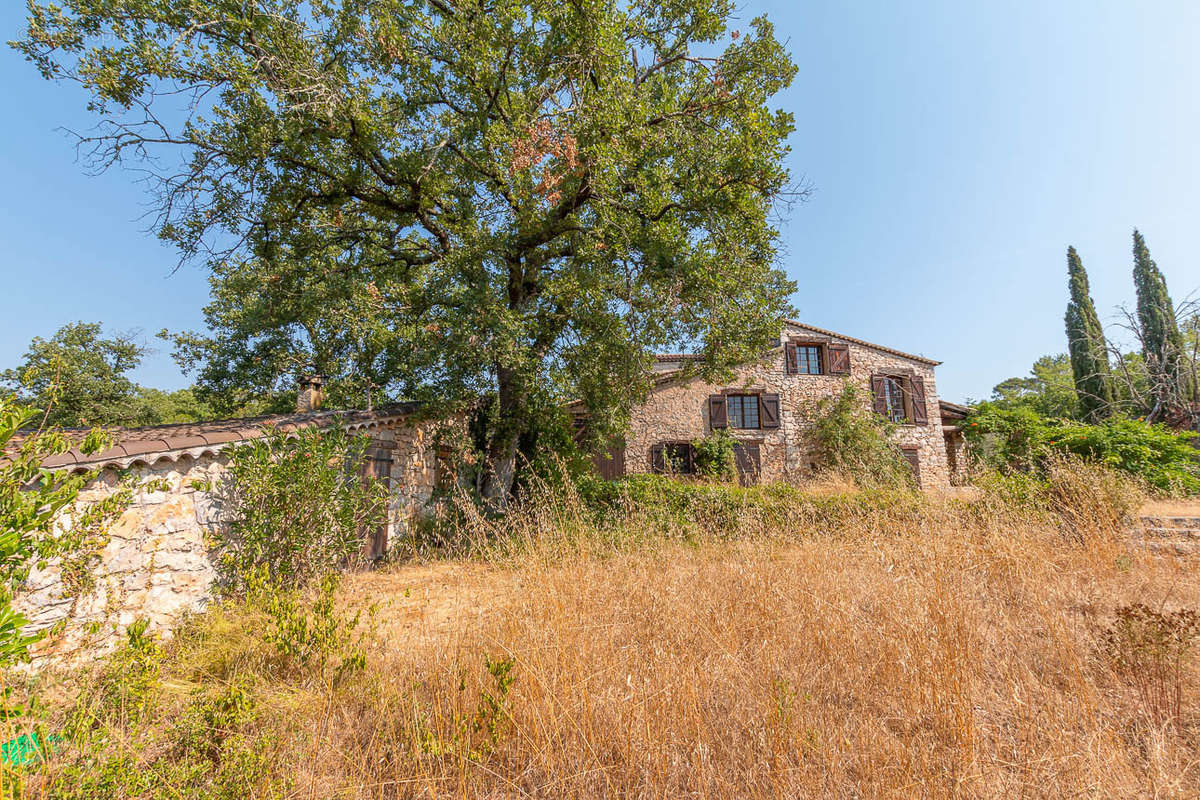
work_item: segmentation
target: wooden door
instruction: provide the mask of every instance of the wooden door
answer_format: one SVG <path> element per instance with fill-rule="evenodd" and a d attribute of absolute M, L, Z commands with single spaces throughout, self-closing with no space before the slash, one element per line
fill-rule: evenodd
<path fill-rule="evenodd" d="M 386 551 L 388 543 L 388 530 L 387 505 L 391 487 L 391 473 L 394 443 L 382 441 L 372 442 L 364 455 L 362 474 L 364 480 L 373 480 L 381 483 L 388 494 L 380 501 L 383 505 L 383 521 L 372 530 L 364 530 L 360 533 L 364 540 L 363 555 L 367 560 L 374 560 L 382 556 Z"/>
<path fill-rule="evenodd" d="M 752 485 L 758 482 L 761 470 L 760 445 L 756 443 L 736 442 L 734 446 L 735 461 L 740 484 L 744 486 Z"/>
<path fill-rule="evenodd" d="M 605 480 L 615 480 L 625 476 L 625 446 L 623 441 L 618 440 L 613 442 L 607 450 L 601 450 L 592 455 L 593 465 L 599 477 Z"/>

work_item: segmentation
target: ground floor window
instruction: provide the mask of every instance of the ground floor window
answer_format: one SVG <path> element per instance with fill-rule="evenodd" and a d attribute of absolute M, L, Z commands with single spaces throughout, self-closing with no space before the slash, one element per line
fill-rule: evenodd
<path fill-rule="evenodd" d="M 739 429 L 760 429 L 759 395 L 741 394 L 732 394 L 727 396 L 728 419 L 729 427 Z"/>
<path fill-rule="evenodd" d="M 654 473 L 661 474 L 677 474 L 686 475 L 695 474 L 696 468 L 695 447 L 689 442 L 665 442 L 651 447 L 651 468 Z"/>

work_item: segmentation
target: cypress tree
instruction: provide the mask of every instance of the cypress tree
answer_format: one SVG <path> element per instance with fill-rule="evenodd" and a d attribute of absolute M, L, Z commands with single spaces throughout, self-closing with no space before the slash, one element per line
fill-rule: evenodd
<path fill-rule="evenodd" d="M 1185 394 L 1180 366 L 1180 360 L 1184 350 L 1183 338 L 1178 327 L 1173 304 L 1169 295 L 1164 277 L 1151 257 L 1141 234 L 1136 228 L 1133 233 L 1135 260 L 1133 274 L 1137 298 L 1137 312 L 1141 331 L 1143 354 L 1152 385 L 1153 406 L 1147 416 L 1152 420 L 1160 419 L 1182 400 Z"/>
<path fill-rule="evenodd" d="M 1089 290 L 1088 276 L 1074 247 L 1069 247 L 1067 254 L 1070 298 L 1065 315 L 1065 323 L 1075 388 L 1082 417 L 1089 422 L 1097 422 L 1109 412 L 1113 397 L 1106 341 Z"/>

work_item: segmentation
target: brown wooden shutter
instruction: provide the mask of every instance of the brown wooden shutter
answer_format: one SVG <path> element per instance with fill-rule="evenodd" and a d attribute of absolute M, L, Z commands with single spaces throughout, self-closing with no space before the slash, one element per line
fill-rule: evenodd
<path fill-rule="evenodd" d="M 761 427 L 765 429 L 780 427 L 779 410 L 779 394 L 764 394 L 759 396 L 760 420 Z"/>
<path fill-rule="evenodd" d="M 914 376 L 909 379 L 913 421 L 917 425 L 929 425 L 926 401 L 926 396 L 923 378 L 919 376 Z"/>
<path fill-rule="evenodd" d="M 829 373 L 835 375 L 846 375 L 850 374 L 850 355 L 848 345 L 842 344 L 830 344 L 827 349 L 829 361 Z"/>
<path fill-rule="evenodd" d="M 786 342 L 785 346 L 786 373 L 791 374 L 796 374 L 798 369 L 796 345 Z"/>
<path fill-rule="evenodd" d="M 740 484 L 745 486 L 757 483 L 761 469 L 760 448 L 757 443 L 736 442 L 734 446 L 735 462 Z"/>
<path fill-rule="evenodd" d="M 650 447 L 650 464 L 652 472 L 659 474 L 666 473 L 666 468 L 664 454 L 664 447 L 661 443 Z"/>
<path fill-rule="evenodd" d="M 728 427 L 727 410 L 726 398 L 722 395 L 709 395 L 709 423 L 711 428 L 715 429 Z"/>
<path fill-rule="evenodd" d="M 875 413 L 886 416 L 887 412 L 887 408 L 885 394 L 885 376 L 881 375 L 871 375 L 871 390 L 873 398 L 873 409 Z"/>

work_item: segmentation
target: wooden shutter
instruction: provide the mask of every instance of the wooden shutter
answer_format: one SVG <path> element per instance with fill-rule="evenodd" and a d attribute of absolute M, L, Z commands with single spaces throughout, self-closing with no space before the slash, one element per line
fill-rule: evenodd
<path fill-rule="evenodd" d="M 909 381 L 913 423 L 919 425 L 929 425 L 927 409 L 925 389 L 922 376 L 912 376 Z"/>
<path fill-rule="evenodd" d="M 734 454 L 739 481 L 743 486 L 756 484 L 761 470 L 760 457 L 760 446 L 756 443 L 736 442 L 734 446 Z"/>
<path fill-rule="evenodd" d="M 827 349 L 829 362 L 829 373 L 835 375 L 850 375 L 850 355 L 848 345 L 842 344 L 830 344 Z"/>
<path fill-rule="evenodd" d="M 727 410 L 726 399 L 724 395 L 711 395 L 709 398 L 709 423 L 712 429 L 728 427 Z"/>
<path fill-rule="evenodd" d="M 871 375 L 871 389 L 873 400 L 873 409 L 876 414 L 887 416 L 887 409 L 885 393 L 885 384 L 886 378 L 882 375 Z"/>
<path fill-rule="evenodd" d="M 798 369 L 796 345 L 790 342 L 785 344 L 786 370 L 787 374 L 796 374 Z"/>
<path fill-rule="evenodd" d="M 664 454 L 664 444 L 655 444 L 650 449 L 650 464 L 652 473 L 662 474 L 666 472 L 666 468 Z"/>
<path fill-rule="evenodd" d="M 759 396 L 760 422 L 760 426 L 765 429 L 780 427 L 779 400 L 779 394 L 764 394 Z"/>

